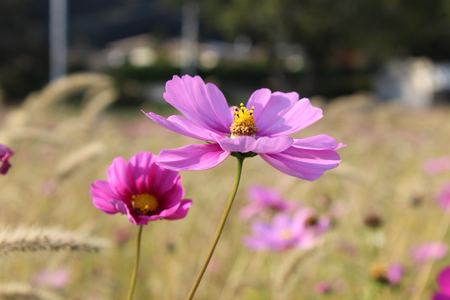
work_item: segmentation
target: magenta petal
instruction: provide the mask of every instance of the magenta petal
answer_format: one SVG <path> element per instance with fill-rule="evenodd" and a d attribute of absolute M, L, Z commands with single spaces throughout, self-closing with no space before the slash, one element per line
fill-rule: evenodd
<path fill-rule="evenodd" d="M 164 218 L 164 219 L 171 220 L 175 220 L 185 218 L 189 210 L 189 209 L 193 203 L 193 201 L 189 199 L 183 199 L 180 203 L 180 204 L 177 210 L 173 213 Z"/>
<path fill-rule="evenodd" d="M 255 107 L 253 115 L 256 121 L 259 117 L 259 116 L 264 109 L 264 108 L 267 104 L 272 94 L 270 90 L 266 88 L 261 88 L 263 89 L 256 90 L 251 96 L 247 104 L 247 109 L 251 109 L 253 106 Z"/>
<path fill-rule="evenodd" d="M 433 296 L 432 300 L 450 300 L 450 294 L 442 293 L 435 293 Z"/>
<path fill-rule="evenodd" d="M 449 296 L 450 296 L 450 267 L 448 267 L 444 269 L 439 273 L 437 281 L 440 288 L 440 291 L 444 293 Z"/>
<path fill-rule="evenodd" d="M 152 112 L 146 113 L 143 111 L 145 115 L 146 115 L 156 123 L 168 129 L 183 135 L 197 139 L 204 140 L 212 140 L 210 137 L 211 135 L 216 136 L 216 134 L 212 132 L 197 125 L 190 120 L 186 118 L 179 116 L 175 115 L 171 116 L 167 119 Z"/>
<path fill-rule="evenodd" d="M 256 142 L 255 138 L 247 136 L 243 136 L 233 139 L 223 139 L 217 142 L 219 143 L 223 150 L 231 152 L 239 152 L 244 153 L 252 151 L 256 146 Z"/>
<path fill-rule="evenodd" d="M 253 148 L 252 152 L 259 153 L 275 153 L 282 152 L 288 149 L 294 142 L 294 141 L 291 137 L 287 136 L 281 136 L 279 137 L 272 138 L 266 137 L 262 137 L 257 139 L 257 142 L 254 149 Z"/>
<path fill-rule="evenodd" d="M 97 181 L 91 185 L 92 189 L 91 190 L 91 195 L 93 198 L 93 203 L 95 207 L 101 210 L 106 213 L 111 214 L 116 214 L 118 211 L 111 205 L 110 200 L 118 199 L 118 196 L 111 190 L 108 181 Z"/>
<path fill-rule="evenodd" d="M 283 117 L 299 99 L 298 93 L 294 92 L 289 93 L 275 92 L 270 97 L 267 103 L 257 115 L 255 113 L 255 122 L 261 133 L 257 136 L 265 136 L 264 132 L 268 129 L 272 127 L 277 121 L 283 122 Z M 256 112 L 256 106 L 255 109 Z"/>
<path fill-rule="evenodd" d="M 213 108 L 218 118 L 224 127 L 229 129 L 233 121 L 233 112 L 230 113 L 227 101 L 223 94 L 215 85 L 211 83 L 207 83 L 206 88 L 208 95 L 211 100 L 212 104 L 212 108 Z"/>
<path fill-rule="evenodd" d="M 247 152 L 264 153 L 276 153 L 281 152 L 289 148 L 294 142 L 293 138 L 286 136 L 278 137 L 274 138 L 264 137 L 259 138 L 256 140 L 252 137 L 246 136 L 242 136 L 234 139 L 223 139 L 218 142 L 224 151 L 247 153 Z"/>
<path fill-rule="evenodd" d="M 293 105 L 281 118 L 273 115 L 270 119 L 272 126 L 263 128 L 258 132 L 257 136 L 271 136 L 271 137 L 283 135 L 288 135 L 296 132 L 314 123 L 323 117 L 322 109 L 312 106 L 309 99 L 303 98 Z M 258 123 L 255 124 L 258 126 Z"/>
<path fill-rule="evenodd" d="M 306 149 L 311 149 L 322 150 L 326 149 L 335 150 L 338 145 L 336 141 L 333 137 L 323 134 L 321 135 L 315 136 L 307 138 L 301 139 L 295 139 L 294 146 L 299 148 Z"/>
<path fill-rule="evenodd" d="M 332 169 L 338 166 L 340 161 L 340 157 L 338 153 L 332 150 L 314 150 L 302 149 L 292 146 L 284 152 L 272 154 L 259 154 L 264 160 L 277 169 L 286 174 L 311 181 L 315 180 L 322 176 L 325 171 Z"/>
<path fill-rule="evenodd" d="M 112 164 L 107 171 L 108 181 L 112 190 L 118 194 L 124 196 L 132 196 L 133 184 L 128 173 L 128 164 L 122 157 L 118 157 L 113 160 Z"/>
<path fill-rule="evenodd" d="M 166 93 L 164 94 L 164 98 L 193 122 L 219 134 L 229 134 L 229 129 L 222 124 L 215 112 L 213 102 L 219 102 L 225 100 L 220 97 L 216 99 L 210 99 L 203 81 L 199 76 L 191 77 L 185 74 L 181 79 L 177 76 L 174 76 L 172 80 L 168 81 L 166 85 Z M 211 95 L 217 96 L 217 94 L 211 93 Z"/>
<path fill-rule="evenodd" d="M 217 142 L 210 144 L 198 144 L 185 146 L 177 149 L 162 150 L 159 156 L 158 165 L 167 169 L 176 171 L 195 170 L 204 170 L 212 168 L 223 162 L 230 154 L 230 152 L 224 151 Z"/>
<path fill-rule="evenodd" d="M 117 200 L 109 200 L 110 204 L 113 206 L 116 211 L 125 214 L 129 214 L 129 211 L 127 207 L 124 202 Z"/>

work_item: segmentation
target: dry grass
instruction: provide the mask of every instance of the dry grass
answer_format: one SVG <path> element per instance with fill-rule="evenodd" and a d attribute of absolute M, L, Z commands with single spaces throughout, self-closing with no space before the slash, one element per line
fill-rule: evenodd
<path fill-rule="evenodd" d="M 436 108 L 429 111 L 409 111 L 394 105 L 377 106 L 366 95 L 356 95 L 325 106 L 323 120 L 298 133 L 293 137 L 305 137 L 326 133 L 349 146 L 340 150 L 343 164 L 314 182 L 307 182 L 282 174 L 257 157 L 245 160 L 240 190 L 216 252 L 194 299 L 259 299 L 413 299 L 423 284 L 425 292 L 422 299 L 429 299 L 435 287 L 434 279 L 439 269 L 450 263 L 448 258 L 434 263 L 428 279 L 424 268 L 414 265 L 410 257 L 410 247 L 424 242 L 442 239 L 448 244 L 449 238 L 446 232 L 449 217 L 434 202 L 440 188 L 450 177 L 450 173 L 428 178 L 421 169 L 425 159 L 447 155 L 450 138 L 449 108 Z M 81 227 L 116 244 L 112 250 L 99 255 L 84 254 L 72 257 L 64 253 L 51 253 L 43 258 L 13 257 L 1 265 L 0 282 L 16 281 L 32 283 L 36 270 L 53 265 L 65 266 L 72 270 L 71 281 L 63 290 L 70 299 L 124 299 L 128 288 L 134 256 L 136 227 L 121 215 L 110 216 L 94 208 L 90 194 L 90 184 L 97 180 L 106 179 L 106 170 L 116 155 L 128 159 L 136 153 L 144 150 L 156 153 L 165 148 L 174 148 L 198 142 L 171 132 L 155 124 L 137 109 L 134 115 L 99 115 L 99 108 L 88 128 L 75 131 L 58 130 L 64 120 L 81 118 L 79 113 L 61 109 L 53 111 L 50 117 L 35 116 L 30 120 L 15 120 L 21 124 L 22 135 L 8 138 L 9 144 L 15 151 L 10 172 L 0 179 L 0 224 L 12 228 L 37 224 L 44 227 L 56 226 L 74 230 Z M 236 163 L 232 157 L 213 170 L 182 172 L 186 195 L 195 201 L 186 220 L 154 222 L 144 228 L 141 257 L 135 299 L 173 300 L 185 298 L 203 261 L 234 183 Z M 323 245 L 309 252 L 255 253 L 242 246 L 242 237 L 249 233 L 249 223 L 238 218 L 238 210 L 247 203 L 245 191 L 250 186 L 257 183 L 279 188 L 286 197 L 315 207 L 322 213 L 333 216 L 336 224 Z M 370 267 L 375 263 L 401 262 L 407 266 L 407 274 L 401 286 L 393 288 L 380 286 L 370 280 Z M 362 226 L 364 215 L 372 210 L 380 213 L 384 221 L 382 228 L 373 229 Z M 313 288 L 321 279 L 334 282 L 336 292 L 319 296 Z M 131 239 L 118 241 L 114 239 L 116 232 L 131 231 Z M 42 138 L 30 139 L 28 133 L 39 130 Z M 23 108 L 8 112 L 8 116 L 19 115 Z M 332 200 L 330 205 L 323 205 L 324 194 Z M 418 196 L 423 200 L 419 206 L 411 204 Z M 8 129 L 15 122 L 8 117 Z"/>

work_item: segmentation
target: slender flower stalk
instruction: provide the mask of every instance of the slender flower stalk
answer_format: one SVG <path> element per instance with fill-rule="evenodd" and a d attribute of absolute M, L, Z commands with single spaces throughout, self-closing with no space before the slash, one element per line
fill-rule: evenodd
<path fill-rule="evenodd" d="M 238 162 L 238 166 L 237 175 L 234 187 L 226 208 L 216 233 L 216 235 L 210 249 L 206 259 L 201 269 L 191 290 L 186 300 L 192 300 L 195 293 L 199 285 L 205 271 L 213 254 L 224 227 L 226 221 L 232 205 L 237 192 L 241 176 L 242 171 L 242 167 L 245 157 L 237 157 Z"/>
<path fill-rule="evenodd" d="M 134 268 L 131 281 L 129 293 L 127 299 L 127 300 L 131 300 L 133 296 L 134 292 L 135 285 L 138 267 L 140 252 L 140 247 L 141 235 L 143 227 L 143 225 L 140 225 L 139 228 L 137 236 L 136 254 Z"/>

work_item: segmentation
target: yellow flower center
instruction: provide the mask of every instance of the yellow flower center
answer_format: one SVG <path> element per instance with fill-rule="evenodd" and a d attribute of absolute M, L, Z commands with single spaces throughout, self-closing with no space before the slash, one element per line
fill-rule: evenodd
<path fill-rule="evenodd" d="M 255 137 L 255 135 L 258 131 L 258 127 L 256 127 L 254 117 L 253 118 L 254 107 L 249 111 L 241 102 L 240 107 L 240 111 L 236 106 L 234 111 L 235 117 L 234 121 L 230 128 L 231 134 L 231 139 L 236 138 L 240 136 L 250 136 Z"/>
<path fill-rule="evenodd" d="M 132 195 L 132 202 L 133 208 L 142 214 L 147 214 L 148 212 L 152 212 L 156 210 L 158 207 L 158 201 L 154 196 L 147 194 L 140 194 L 136 195 Z"/>

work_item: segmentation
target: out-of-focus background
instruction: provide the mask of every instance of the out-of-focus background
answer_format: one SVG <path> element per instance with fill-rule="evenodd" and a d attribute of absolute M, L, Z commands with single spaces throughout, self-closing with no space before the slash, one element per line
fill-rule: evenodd
<path fill-rule="evenodd" d="M 165 83 L 174 75 L 197 74 L 221 88 L 230 105 L 247 101 L 254 90 L 264 87 L 285 92 L 295 91 L 325 111 L 323 119 L 292 136 L 299 139 L 326 133 L 349 146 L 338 150 L 343 160 L 338 168 L 329 171 L 313 183 L 278 172 L 258 157 L 245 160 L 242 181 L 229 220 L 195 299 L 289 300 L 306 299 L 430 299 L 440 288 L 435 280 L 441 270 L 449 264 L 450 193 L 441 192 L 450 180 L 450 12 L 450 1 L 392 0 L 317 0 L 159 1 L 129 0 L 0 0 L 0 143 L 13 149 L 10 172 L 0 178 L 0 299 L 11 299 L 11 293 L 22 299 L 125 299 L 134 262 L 136 228 L 122 215 L 110 216 L 93 207 L 89 184 L 106 178 L 106 171 L 115 157 L 128 159 L 138 152 L 176 148 L 200 142 L 171 132 L 152 122 L 140 110 L 153 111 L 166 117 L 178 113 L 164 102 Z M 214 170 L 181 172 L 187 197 L 195 202 L 185 220 L 153 222 L 144 229 L 135 299 L 184 299 L 205 257 L 234 182 L 236 163 L 232 156 Z M 277 190 L 283 196 L 332 220 L 332 226 L 323 236 L 323 242 L 309 251 L 296 250 L 256 252 L 243 244 L 244 237 L 251 235 L 253 219 L 242 219 L 238 211 L 249 203 L 247 192 L 255 183 Z M 35 227 L 53 229 L 72 231 L 109 241 L 110 247 L 97 253 L 75 253 L 21 249 L 24 242 L 37 245 Z M 401 264 L 403 271 L 397 283 L 387 282 L 386 266 Z M 24 237 L 10 236 L 20 226 Z"/>
<path fill-rule="evenodd" d="M 418 0 L 368 1 L 347 0 L 338 2 L 327 0 L 295 1 L 291 0 L 273 1 L 217 1 L 103 0 L 99 1 L 39 0 L 4 1 L 0 5 L 0 86 L 3 102 L 18 104 L 29 93 L 46 85 L 50 80 L 76 72 L 98 72 L 111 75 L 120 91 L 120 104 L 137 105 L 147 102 L 161 102 L 164 83 L 175 74 L 199 74 L 208 81 L 216 83 L 230 99 L 241 99 L 257 88 L 264 87 L 284 91 L 298 90 L 302 96 L 320 95 L 328 99 L 362 90 L 375 92 L 378 98 L 384 100 L 396 99 L 414 107 L 425 107 L 435 103 L 448 102 L 450 85 L 450 6 L 447 0 L 437 0 L 430 3 Z"/>

